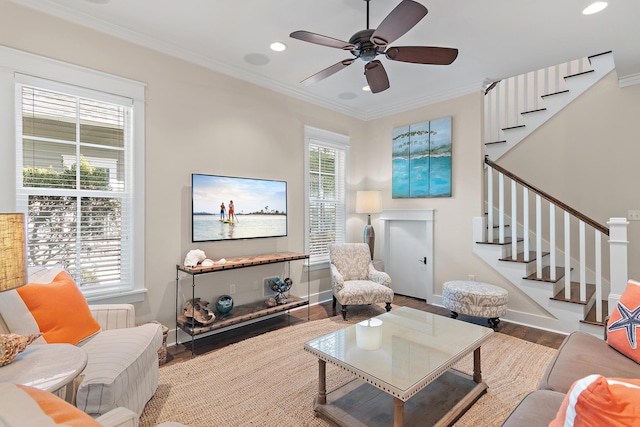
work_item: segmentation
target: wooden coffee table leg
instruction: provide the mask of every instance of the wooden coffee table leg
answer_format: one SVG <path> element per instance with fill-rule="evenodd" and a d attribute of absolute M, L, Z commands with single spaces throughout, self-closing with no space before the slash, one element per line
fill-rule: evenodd
<path fill-rule="evenodd" d="M 326 362 L 320 359 L 318 361 L 319 372 L 318 385 L 318 395 L 317 404 L 326 404 Z"/>
<path fill-rule="evenodd" d="M 404 425 L 404 402 L 398 398 L 394 396 L 394 427 L 403 427 Z"/>
<path fill-rule="evenodd" d="M 474 382 L 478 384 L 482 382 L 481 367 L 480 347 L 478 347 L 478 348 L 474 350 L 474 361 L 473 378 Z"/>

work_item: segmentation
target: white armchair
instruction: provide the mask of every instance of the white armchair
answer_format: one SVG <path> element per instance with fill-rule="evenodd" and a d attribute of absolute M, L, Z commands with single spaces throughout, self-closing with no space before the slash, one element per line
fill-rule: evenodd
<path fill-rule="evenodd" d="M 126 408 L 140 416 L 146 404 L 156 391 L 159 378 L 159 364 L 157 351 L 161 348 L 163 339 L 162 324 L 150 323 L 136 326 L 134 306 L 129 304 L 102 304 L 87 307 L 100 326 L 99 331 L 76 344 L 87 352 L 87 365 L 76 382 L 75 405 L 80 409 L 93 417 L 98 417 L 118 407 Z M 42 330 L 15 289 L 0 293 L 0 333 L 13 333 L 24 335 L 36 334 Z M 34 279 L 30 270 L 30 283 L 37 283 L 46 285 L 51 282 L 50 274 L 44 275 L 45 279 Z M 43 335 L 33 343 L 48 344 Z M 53 300 L 56 305 L 65 302 Z"/>
<path fill-rule="evenodd" d="M 376 270 L 372 265 L 369 246 L 364 243 L 345 243 L 329 245 L 330 264 L 332 281 L 333 301 L 333 308 L 336 309 L 336 302 L 340 302 L 342 315 L 346 321 L 347 307 L 351 305 L 385 303 L 387 312 L 391 310 L 391 303 L 394 297 L 394 293 L 391 287 L 391 278 L 387 273 Z"/>

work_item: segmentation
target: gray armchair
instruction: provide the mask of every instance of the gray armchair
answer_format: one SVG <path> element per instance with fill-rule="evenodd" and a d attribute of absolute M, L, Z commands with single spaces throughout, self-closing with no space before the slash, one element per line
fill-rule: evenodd
<path fill-rule="evenodd" d="M 348 305 L 356 305 L 380 303 L 385 303 L 387 312 L 391 310 L 391 303 L 394 297 L 394 293 L 391 287 L 391 278 L 387 273 L 376 270 L 372 265 L 369 246 L 364 243 L 345 243 L 341 244 L 334 244 L 329 246 L 330 264 L 332 281 L 333 303 L 333 308 L 336 309 L 336 302 L 340 302 L 343 319 L 346 319 Z"/>

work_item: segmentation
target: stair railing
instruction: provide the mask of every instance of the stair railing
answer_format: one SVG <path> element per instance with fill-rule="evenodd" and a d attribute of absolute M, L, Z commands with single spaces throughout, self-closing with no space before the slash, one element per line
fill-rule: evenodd
<path fill-rule="evenodd" d="M 590 58 L 582 58 L 546 68 L 511 77 L 492 83 L 485 93 L 485 144 L 501 142 L 501 130 L 521 127 L 523 115 L 543 109 L 541 102 L 544 97 L 565 91 L 565 78 L 587 72 L 591 69 Z"/>
<path fill-rule="evenodd" d="M 485 157 L 486 172 L 487 218 L 487 242 L 495 242 L 494 227 L 498 230 L 498 244 L 509 244 L 506 234 L 507 222 L 510 233 L 510 255 L 512 260 L 517 260 L 519 252 L 518 244 L 523 243 L 522 258 L 527 262 L 531 261 L 531 247 L 535 248 L 535 280 L 545 280 L 559 283 L 558 277 L 563 276 L 564 297 L 566 301 L 579 299 L 581 303 L 588 303 L 587 288 L 587 259 L 592 260 L 589 264 L 595 286 L 596 322 L 603 322 L 603 293 L 608 299 L 610 290 L 603 282 L 602 255 L 602 236 L 609 236 L 609 228 L 601 224 L 531 184 Z M 572 259 L 572 251 L 576 246 L 578 254 L 579 295 L 572 295 L 571 278 L 572 264 L 577 264 Z M 610 271 L 610 277 L 622 278 L 626 276 L 626 261 L 624 266 L 610 259 L 610 269 L 625 269 L 625 271 Z M 564 237 L 563 261 L 559 262 L 559 253 L 556 243 L 558 230 Z M 592 248 L 587 257 L 587 226 L 593 231 Z M 573 236 L 571 224 L 577 222 L 578 234 L 577 242 Z M 530 197 L 535 201 L 535 208 L 529 208 Z M 547 207 L 548 213 L 543 214 L 543 199 Z M 535 245 L 530 240 L 530 234 L 535 236 Z M 505 204 L 510 204 L 510 212 L 505 208 Z M 563 215 L 556 215 L 556 209 L 560 210 Z M 542 251 L 546 245 L 548 253 Z M 546 266 L 548 275 L 543 274 Z M 557 217 L 563 217 L 560 222 Z M 626 246 L 624 258 L 626 260 Z M 494 195 L 496 188 L 498 194 Z"/>

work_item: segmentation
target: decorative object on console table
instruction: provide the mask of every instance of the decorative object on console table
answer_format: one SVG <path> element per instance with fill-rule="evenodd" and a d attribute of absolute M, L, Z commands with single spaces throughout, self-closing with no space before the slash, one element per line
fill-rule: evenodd
<path fill-rule="evenodd" d="M 288 302 L 288 298 L 286 294 L 291 288 L 293 281 L 288 277 L 283 280 L 277 276 L 271 281 L 270 285 L 270 289 L 278 293 L 275 297 L 276 304 L 284 304 Z"/>
<path fill-rule="evenodd" d="M 216 303 L 216 308 L 220 314 L 226 314 L 230 312 L 233 308 L 234 304 L 233 298 L 231 296 L 227 295 L 223 295 L 218 298 L 218 299 Z"/>
<path fill-rule="evenodd" d="M 374 255 L 375 233 L 372 225 L 371 224 L 371 214 L 377 213 L 381 213 L 381 195 L 380 191 L 374 191 L 357 191 L 356 196 L 356 213 L 366 213 L 368 216 L 368 222 L 364 229 L 364 243 L 367 243 L 370 249 L 371 257 L 372 261 L 374 259 Z"/>

